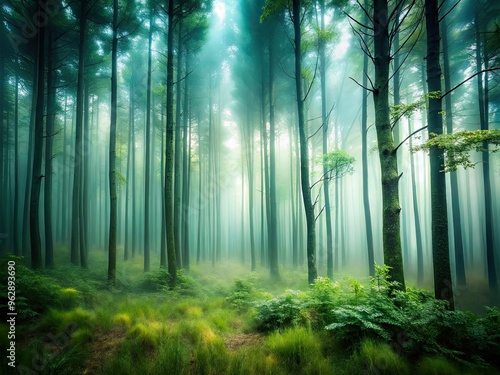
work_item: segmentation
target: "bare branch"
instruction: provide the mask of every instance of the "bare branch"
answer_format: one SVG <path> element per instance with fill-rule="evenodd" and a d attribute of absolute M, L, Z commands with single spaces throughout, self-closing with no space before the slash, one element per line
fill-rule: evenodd
<path fill-rule="evenodd" d="M 364 86 L 354 79 L 355 78 L 349 77 L 352 81 L 353 81 L 359 86 L 364 89 L 373 93 L 374 91 L 374 89 L 370 89 L 370 88 Z"/>
<path fill-rule="evenodd" d="M 369 26 L 365 25 L 349 15 L 349 14 L 344 11 L 343 12 L 348 18 L 356 23 L 362 27 L 367 29 L 370 30 L 374 30 L 374 28 Z"/>
<path fill-rule="evenodd" d="M 494 68 L 485 69 L 478 72 L 477 72 L 451 89 L 447 92 L 442 95 L 441 95 L 440 99 L 442 99 L 455 90 L 473 78 L 480 74 L 487 72 L 500 70 L 500 67 L 492 67 Z"/>
<path fill-rule="evenodd" d="M 424 127 L 418 129 L 413 132 L 407 136 L 404 140 L 400 142 L 396 148 L 394 149 L 394 153 L 397 152 L 398 149 L 411 137 L 415 134 L 419 132 L 428 128 L 428 126 L 424 126 Z"/>
<path fill-rule="evenodd" d="M 438 23 L 440 23 L 448 14 L 452 12 L 455 7 L 459 4 L 461 0 L 458 0 L 443 16 L 439 18 Z M 440 6 L 441 7 L 445 2 L 444 0 Z"/>

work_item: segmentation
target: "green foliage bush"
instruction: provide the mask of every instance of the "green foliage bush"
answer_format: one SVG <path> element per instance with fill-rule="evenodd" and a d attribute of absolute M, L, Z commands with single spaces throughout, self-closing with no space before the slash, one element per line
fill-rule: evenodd
<path fill-rule="evenodd" d="M 294 290 L 288 290 L 284 293 L 276 297 L 256 303 L 257 312 L 256 316 L 257 328 L 259 331 L 266 332 L 282 329 L 294 326 L 305 321 L 305 316 L 304 312 L 307 306 L 305 299 L 305 294 Z"/>
<path fill-rule="evenodd" d="M 239 310 L 243 310 L 251 305 L 251 304 L 255 290 L 254 286 L 249 282 L 243 279 L 235 279 L 233 290 L 226 298 L 226 302 L 227 301 L 234 307 Z"/>
<path fill-rule="evenodd" d="M 60 306 L 58 292 L 60 288 L 53 279 L 46 276 L 25 266 L 23 257 L 8 256 L 7 258 L 3 258 L 0 264 L 1 270 L 6 270 L 9 261 L 15 261 L 15 281 L 16 285 L 15 296 L 15 307 L 19 320 L 24 321 L 29 321 L 52 308 Z M 2 301 L 7 301 L 7 286 L 6 284 L 7 278 L 0 278 L 0 285 Z M 0 306 L 5 309 L 7 305 Z"/>
<path fill-rule="evenodd" d="M 332 310 L 339 304 L 340 294 L 340 284 L 332 282 L 328 277 L 318 277 L 310 286 L 307 295 L 306 303 L 310 320 L 311 320 L 312 326 L 317 329 L 322 329 L 327 324 L 332 321 Z"/>

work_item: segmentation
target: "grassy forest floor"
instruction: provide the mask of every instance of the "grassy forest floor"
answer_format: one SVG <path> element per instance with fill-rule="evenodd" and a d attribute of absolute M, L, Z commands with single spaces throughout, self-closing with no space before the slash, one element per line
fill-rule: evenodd
<path fill-rule="evenodd" d="M 267 271 L 251 273 L 236 262 L 192 267 L 188 275 L 180 270 L 178 286 L 172 290 L 167 287 L 167 275 L 164 271 L 142 272 L 142 258 L 119 263 L 116 286 L 112 291 L 107 287 L 105 254 L 94 252 L 90 270 L 67 265 L 37 273 L 22 265 L 22 258 L 13 258 L 16 262 L 16 369 L 10 369 L 6 356 L 2 356 L 2 374 L 5 368 L 19 374 L 253 374 L 257 375 L 326 374 L 500 374 L 500 312 L 499 308 L 481 309 L 481 316 L 465 311 L 449 312 L 443 303 L 436 302 L 428 292 L 414 288 L 390 294 L 391 284 L 381 267 L 373 280 L 356 280 L 347 276 L 336 282 L 321 277 L 311 286 L 307 285 L 306 270 L 282 271 L 281 281 L 271 283 Z M 474 305 L 493 296 L 464 290 L 458 303 Z M 0 326 L 0 342 L 4 354 L 9 347 L 7 319 L 2 319 Z M 2 305 L 5 309 L 6 279 L 1 278 Z M 65 264 L 68 255 L 61 252 L 56 264 Z M 0 266 L 7 270 L 7 259 L 3 259 Z"/>

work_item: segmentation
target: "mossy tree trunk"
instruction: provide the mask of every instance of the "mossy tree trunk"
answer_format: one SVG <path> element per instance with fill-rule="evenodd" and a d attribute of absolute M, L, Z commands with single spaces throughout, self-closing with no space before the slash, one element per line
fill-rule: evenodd
<path fill-rule="evenodd" d="M 402 289 L 405 288 L 404 274 L 401 249 L 400 226 L 400 209 L 398 187 L 399 180 L 397 157 L 392 134 L 389 109 L 389 72 L 390 58 L 388 8 L 387 0 L 374 0 L 373 18 L 374 24 L 374 53 L 375 77 L 373 94 L 375 110 L 375 124 L 377 135 L 378 149 L 381 168 L 381 175 L 383 202 L 383 238 L 384 260 L 385 264 L 391 267 L 389 273 L 391 280 L 400 283 Z"/>

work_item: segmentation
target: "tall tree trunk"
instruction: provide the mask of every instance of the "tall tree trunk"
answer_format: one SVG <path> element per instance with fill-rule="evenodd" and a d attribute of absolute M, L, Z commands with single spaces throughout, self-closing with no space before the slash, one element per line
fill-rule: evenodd
<path fill-rule="evenodd" d="M 177 32 L 178 36 L 177 57 L 177 83 L 175 84 L 176 92 L 176 103 L 175 108 L 176 112 L 174 138 L 174 199 L 174 237 L 176 253 L 176 263 L 180 269 L 183 265 L 183 261 L 181 249 L 181 190 L 181 169 L 181 157 L 182 153 L 181 144 L 181 111 L 182 89 L 181 85 L 182 77 L 182 60 L 183 56 L 182 39 L 182 26 L 183 22 L 181 18 L 178 22 L 178 27 Z"/>
<path fill-rule="evenodd" d="M 148 48 L 148 60 L 147 83 L 146 115 L 145 144 L 145 191 L 144 195 L 145 197 L 144 220 L 144 271 L 147 272 L 150 270 L 150 170 L 151 166 L 150 147 L 151 123 L 151 86 L 152 50 L 153 20 L 153 5 L 150 4 Z"/>
<path fill-rule="evenodd" d="M 449 257 L 447 205 L 445 174 L 441 170 L 444 159 L 444 151 L 436 146 L 430 149 L 431 191 L 432 239 L 435 298 L 449 301 L 449 308 L 454 310 L 454 302 Z M 429 93 L 441 92 L 441 69 L 439 61 L 440 45 L 438 0 L 425 0 L 425 6 L 427 37 L 427 83 Z M 442 110 L 441 98 L 429 98 L 428 127 L 429 134 L 434 133 L 439 135 L 443 133 Z"/>
<path fill-rule="evenodd" d="M 8 133 L 4 128 L 6 122 L 8 122 L 4 115 L 4 108 L 6 100 L 5 83 L 6 79 L 5 70 L 5 65 L 6 57 L 4 53 L 7 49 L 2 47 L 0 54 L 0 182 L 2 182 L 0 188 L 0 197 L 3 197 L 0 201 L 0 212 L 3 212 L 0 216 L 0 233 L 8 233 L 6 226 L 6 222 L 7 204 L 8 199 L 3 199 L 6 197 L 7 191 L 3 191 L 3 186 L 4 150 L 5 148 L 5 158 L 8 159 L 8 142 L 4 140 L 4 136 L 8 138 Z M 7 248 L 7 244 L 4 240 L 0 238 L 0 254 Z M 2 28 L 1 32 L 4 32 L 3 26 Z M 17 93 L 17 86 L 16 91 Z"/>
<path fill-rule="evenodd" d="M 255 245 L 254 230 L 254 190 L 254 151 L 253 153 L 254 147 L 253 130 L 250 118 L 250 110 L 247 106 L 246 126 L 243 131 L 244 139 L 244 145 L 246 153 L 248 183 L 249 206 L 248 209 L 249 213 L 250 245 L 251 267 L 251 272 L 255 271 L 256 267 Z"/>
<path fill-rule="evenodd" d="M 89 182 L 90 170 L 89 166 L 90 158 L 90 131 L 89 127 L 90 123 L 89 119 L 90 107 L 90 100 L 89 85 L 87 81 L 84 87 L 84 111 L 83 134 L 83 141 L 82 170 L 81 183 L 82 187 L 81 200 L 81 233 L 82 241 L 84 244 L 85 254 L 88 255 L 88 250 L 90 246 L 88 232 L 89 222 L 88 218 L 89 214 Z"/>
<path fill-rule="evenodd" d="M 274 69 L 275 63 L 274 28 L 273 24 L 268 35 L 269 59 L 269 85 L 268 89 L 269 97 L 269 112 L 270 134 L 269 184 L 269 197 L 270 209 L 268 239 L 268 246 L 270 265 L 270 274 L 272 279 L 279 280 L 280 276 L 278 265 L 278 251 L 277 214 L 276 191 L 276 174 L 275 135 L 276 131 L 275 126 L 274 93 Z"/>
<path fill-rule="evenodd" d="M 29 256 L 30 250 L 30 231 L 29 227 L 30 223 L 30 207 L 32 187 L 33 158 L 34 142 L 35 123 L 37 100 L 37 89 L 39 76 L 37 63 L 34 64 L 32 94 L 30 112 L 30 117 L 28 147 L 26 171 L 26 177 L 22 224 L 22 233 L 23 237 L 22 244 L 22 256 Z"/>
<path fill-rule="evenodd" d="M 422 286 L 423 284 L 423 254 L 422 235 L 421 231 L 419 207 L 417 195 L 416 179 L 415 172 L 414 153 L 410 151 L 410 167 L 411 181 L 412 197 L 414 218 L 415 228 L 415 232 L 417 252 L 417 285 Z M 411 118 L 408 118 L 408 133 L 411 134 L 412 132 L 411 122 Z M 411 151 L 413 147 L 413 139 L 414 138 L 410 137 L 409 142 L 409 147 Z"/>
<path fill-rule="evenodd" d="M 116 176 L 116 141 L 117 119 L 117 56 L 118 34 L 118 0 L 113 0 L 113 29 L 112 50 L 111 83 L 111 106 L 110 129 L 109 152 L 109 186 L 110 206 L 109 229 L 108 252 L 108 281 L 111 286 L 114 286 L 116 277 L 116 258 L 117 236 L 117 199 Z"/>
<path fill-rule="evenodd" d="M 301 0 L 293 0 L 293 15 L 294 37 L 295 73 L 296 95 L 298 115 L 298 122 L 300 145 L 300 156 L 301 184 L 304 207 L 306 215 L 307 233 L 307 254 L 308 276 L 308 282 L 312 284 L 317 277 L 316 260 L 316 243 L 314 207 L 312 201 L 309 180 L 309 163 L 307 138 L 305 132 L 304 101 L 301 82 L 302 62 L 302 57 L 301 40 L 302 36 L 301 23 Z"/>
<path fill-rule="evenodd" d="M 375 124 L 377 133 L 378 149 L 381 168 L 381 172 L 383 203 L 383 238 L 384 260 L 385 264 L 391 267 L 389 273 L 392 280 L 400 283 L 400 288 L 405 289 L 405 283 L 401 249 L 400 226 L 400 211 L 398 186 L 399 180 L 396 150 L 393 139 L 389 111 L 389 74 L 390 54 L 389 41 L 388 8 L 387 0 L 374 0 L 373 18 L 374 22 L 374 49 L 375 79 L 373 96 L 375 109 Z"/>
<path fill-rule="evenodd" d="M 367 248 L 369 273 L 371 277 L 375 276 L 373 237 L 371 212 L 369 198 L 369 193 L 368 158 L 367 128 L 368 110 L 368 93 L 363 93 L 362 102 L 361 126 L 362 148 L 362 174 L 363 196 L 364 217 L 365 221 Z M 362 83 L 365 88 L 368 84 L 368 55 L 364 53 L 363 62 L 363 79 Z M 368 0 L 364 0 L 365 9 L 368 9 Z M 365 15 L 364 21 L 366 25 L 369 17 Z M 368 38 L 365 34 L 365 42 L 368 42 Z"/>
<path fill-rule="evenodd" d="M 267 227 L 267 232 L 266 232 L 268 241 L 266 242 L 267 246 L 263 246 L 261 250 L 261 255 L 265 255 L 261 259 L 262 265 L 269 263 L 269 253 L 270 255 L 269 243 L 270 221 L 271 221 L 270 217 L 271 213 L 270 208 L 269 167 L 268 146 L 268 141 L 266 117 L 265 102 L 266 95 L 265 94 L 265 73 L 264 64 L 262 64 L 261 77 L 261 122 L 262 154 L 262 158 L 264 177 L 264 189 L 263 189 L 265 201 L 265 215 Z"/>
<path fill-rule="evenodd" d="M 498 290 L 498 284 L 495 261 L 495 254 L 493 234 L 494 229 L 493 222 L 492 196 L 490 172 L 490 160 L 488 148 L 488 144 L 484 142 L 482 147 L 486 150 L 482 152 L 483 177 L 485 212 L 485 217 L 486 251 L 487 273 L 489 287 L 494 290 Z M 481 73 L 477 76 L 479 106 L 481 130 L 489 130 L 488 91 L 487 85 L 488 77 L 487 71 L 484 78 L 484 87 L 483 84 L 483 77 Z M 482 70 L 481 47 L 481 43 L 479 25 L 480 21 L 478 13 L 476 13 L 475 23 L 476 27 L 476 68 L 478 72 Z M 483 44 L 484 63 L 485 63 L 484 69 L 488 69 L 488 59 L 486 55 L 486 40 Z"/>
<path fill-rule="evenodd" d="M 86 44 L 86 22 L 87 0 L 81 0 L 79 38 L 79 54 L 77 83 L 76 116 L 74 174 L 72 204 L 72 219 L 71 242 L 71 262 L 76 265 L 80 264 L 83 268 L 85 265 L 85 250 L 81 245 L 80 241 L 82 237 L 80 231 L 81 227 L 80 223 L 81 219 L 81 186 L 83 143 L 83 127 L 84 97 L 84 80 Z"/>
<path fill-rule="evenodd" d="M 41 183 L 42 178 L 41 171 L 42 160 L 43 138 L 44 102 L 44 82 L 45 60 L 45 27 L 41 25 L 38 29 L 38 49 L 37 64 L 38 68 L 37 93 L 37 99 L 34 134 L 34 159 L 31 184 L 32 182 L 30 205 L 30 232 L 31 254 L 31 265 L 33 269 L 39 269 L 43 267 L 39 222 L 39 207 Z M 38 10 L 41 11 L 43 2 L 38 5 Z"/>
<path fill-rule="evenodd" d="M 175 243 L 174 237 L 173 192 L 173 161 L 174 131 L 173 104 L 174 100 L 173 93 L 173 57 L 173 52 L 174 4 L 174 0 L 168 0 L 168 25 L 167 48 L 167 87 L 166 91 L 167 101 L 166 105 L 167 117 L 166 127 L 165 164 L 165 219 L 168 271 L 170 279 L 170 285 L 173 286 L 176 284 L 177 272 Z"/>
<path fill-rule="evenodd" d="M 56 103 L 56 95 L 54 61 L 54 48 L 53 44 L 54 40 L 54 31 L 50 28 L 48 40 L 47 82 L 47 106 L 46 129 L 45 162 L 45 176 L 44 199 L 45 241 L 45 267 L 52 267 L 54 263 L 53 252 L 52 206 L 52 156 Z"/>
<path fill-rule="evenodd" d="M 199 170 L 198 179 L 199 177 L 198 186 L 198 219 L 197 242 L 197 251 L 196 264 L 199 265 L 201 258 L 201 244 L 202 224 L 202 220 L 203 216 L 201 208 L 202 206 L 202 181 L 203 177 L 202 172 L 202 157 L 201 142 L 199 142 L 198 147 L 198 154 L 199 164 L 198 166 Z M 198 139 L 201 139 L 201 115 L 197 115 L 198 123 Z"/>
<path fill-rule="evenodd" d="M 20 190 L 19 177 L 19 137 L 18 133 L 19 127 L 19 74 L 16 68 L 15 87 L 14 129 L 14 200 L 13 223 L 14 249 L 14 253 L 17 257 L 21 255 L 21 245 L 19 239 L 19 194 Z M 17 67 L 19 65 L 19 56 L 16 56 Z"/>
<path fill-rule="evenodd" d="M 326 103 L 326 66 L 325 45 L 325 41 L 323 37 L 320 37 L 319 43 L 319 62 L 321 89 L 322 125 L 323 129 L 322 150 L 324 156 L 328 153 L 328 123 Z M 329 180 L 325 178 L 324 185 L 324 203 L 325 207 L 326 237 L 327 272 L 327 276 L 331 279 L 333 279 L 333 238 L 331 216 L 329 185 Z M 325 29 L 325 0 L 320 0 L 321 23 L 320 27 L 323 32 Z M 326 175 L 328 171 L 327 165 L 323 165 L 323 174 Z"/>
<path fill-rule="evenodd" d="M 451 201 L 452 209 L 453 229 L 455 256 L 455 266 L 457 285 L 466 285 L 466 279 L 464 259 L 464 254 L 461 223 L 461 217 L 457 173 L 452 171 L 450 175 Z M 451 88 L 450 58 L 448 36 L 448 28 L 446 22 L 446 17 L 441 22 L 442 45 L 443 51 L 443 60 L 444 88 L 445 92 L 449 92 Z M 449 134 L 453 133 L 453 119 L 451 95 L 445 96 L 445 117 L 447 132 Z"/>
<path fill-rule="evenodd" d="M 183 119 L 183 146 L 182 144 L 183 153 L 182 170 L 183 168 L 182 179 L 182 191 L 181 230 L 182 238 L 181 236 L 183 266 L 188 272 L 190 265 L 189 250 L 189 237 L 188 233 L 189 229 L 189 178 L 190 174 L 188 152 L 188 141 L 190 134 L 188 127 L 191 121 L 188 115 L 189 107 L 189 99 L 188 94 L 189 80 L 187 75 L 189 71 L 189 58 L 187 50 L 185 56 L 185 72 L 186 76 L 184 80 L 184 87 L 183 110 L 184 114 Z"/>
<path fill-rule="evenodd" d="M 131 235 L 131 254 L 133 260 L 137 250 L 137 202 L 136 175 L 135 170 L 136 166 L 135 157 L 136 150 L 135 143 L 135 106 L 136 108 L 135 99 L 135 78 L 132 74 L 129 90 L 130 104 L 129 124 L 130 128 L 130 147 L 128 151 L 131 155 L 130 159 L 131 187 L 130 196 L 131 194 L 131 214 L 132 218 Z"/>
<path fill-rule="evenodd" d="M 160 266 L 166 268 L 167 266 L 166 236 L 165 208 L 165 195 L 164 193 L 165 187 L 164 183 L 165 179 L 165 153 L 166 153 L 164 145 L 165 139 L 165 132 L 162 126 L 161 141 L 161 158 L 160 162 L 161 166 L 160 168 L 161 172 L 161 182 L 162 192 L 161 194 L 162 204 L 161 228 L 160 233 L 161 237 L 160 246 Z M 162 105 L 162 112 L 164 107 Z M 162 113 L 162 119 L 164 117 Z"/>
<path fill-rule="evenodd" d="M 127 145 L 127 151 L 126 174 L 125 211 L 124 236 L 125 236 L 124 245 L 124 261 L 128 260 L 131 252 L 130 249 L 130 240 L 131 236 L 130 229 L 130 221 L 129 217 L 130 207 L 129 209 L 131 199 L 130 196 L 132 192 L 132 189 L 130 181 L 130 177 L 132 148 L 132 131 L 130 124 L 130 117 L 129 119 L 129 125 Z"/>
<path fill-rule="evenodd" d="M 292 125 L 290 128 L 290 133 L 289 137 L 290 141 L 290 191 L 291 199 L 290 198 L 291 205 L 291 218 L 292 240 L 292 263 L 294 269 L 298 266 L 298 230 L 297 226 L 298 216 L 298 212 L 297 201 L 295 195 L 296 184 L 295 181 L 293 160 L 293 154 L 295 139 L 294 131 L 293 130 L 294 126 Z"/>

